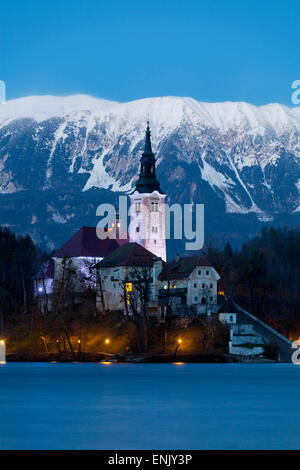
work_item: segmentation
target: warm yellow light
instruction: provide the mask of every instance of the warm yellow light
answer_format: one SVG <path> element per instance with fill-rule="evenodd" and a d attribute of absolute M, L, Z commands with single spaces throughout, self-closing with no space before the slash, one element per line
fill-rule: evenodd
<path fill-rule="evenodd" d="M 131 292 L 132 290 L 132 283 L 127 283 L 125 284 L 126 292 Z"/>
<path fill-rule="evenodd" d="M 109 344 L 110 343 L 110 339 L 106 338 L 108 339 L 105 339 L 105 344 Z"/>
<path fill-rule="evenodd" d="M 82 343 L 81 342 L 80 338 L 79 340 L 78 338 L 78 344 Z"/>
<path fill-rule="evenodd" d="M 182 343 L 182 339 L 180 337 L 178 340 L 178 344 L 181 344 Z"/>
<path fill-rule="evenodd" d="M 5 344 L 5 341 L 4 340 L 0 340 L 0 344 Z"/>

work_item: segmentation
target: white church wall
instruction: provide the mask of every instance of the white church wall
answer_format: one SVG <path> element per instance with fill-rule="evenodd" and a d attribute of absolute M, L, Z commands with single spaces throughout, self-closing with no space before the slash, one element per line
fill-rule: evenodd
<path fill-rule="evenodd" d="M 166 240 L 165 217 L 165 196 L 156 191 L 150 194 L 141 194 L 136 191 L 130 196 L 130 217 L 129 238 L 131 242 L 137 242 L 152 253 L 166 261 Z M 157 209 L 150 203 L 158 203 Z"/>

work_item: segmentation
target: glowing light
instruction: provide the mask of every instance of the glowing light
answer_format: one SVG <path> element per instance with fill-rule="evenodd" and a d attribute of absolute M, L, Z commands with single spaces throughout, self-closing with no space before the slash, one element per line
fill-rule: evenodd
<path fill-rule="evenodd" d="M 131 292 L 132 290 L 132 283 L 127 283 L 125 284 L 126 292 Z"/>
<path fill-rule="evenodd" d="M 100 364 L 102 364 L 109 365 L 113 363 L 110 361 L 101 361 Z"/>
<path fill-rule="evenodd" d="M 164 289 L 166 290 L 167 289 L 167 285 L 164 285 Z"/>
<path fill-rule="evenodd" d="M 78 338 L 78 344 L 82 343 L 81 342 L 80 338 L 79 340 Z"/>
<path fill-rule="evenodd" d="M 5 344 L 5 341 L 1 339 L 0 342 L 0 344 Z"/>
<path fill-rule="evenodd" d="M 179 337 L 177 341 L 179 345 L 180 344 L 182 343 L 182 339 L 180 338 Z"/>
<path fill-rule="evenodd" d="M 109 344 L 110 343 L 110 339 L 106 338 L 105 340 L 105 344 Z"/>
<path fill-rule="evenodd" d="M 186 363 L 182 362 L 173 362 L 173 364 L 178 365 L 182 365 Z"/>

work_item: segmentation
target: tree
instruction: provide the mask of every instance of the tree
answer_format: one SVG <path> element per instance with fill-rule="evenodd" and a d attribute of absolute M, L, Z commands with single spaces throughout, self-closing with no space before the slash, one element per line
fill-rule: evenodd
<path fill-rule="evenodd" d="M 136 328 L 136 334 L 138 346 L 140 352 L 145 352 L 149 350 L 149 302 L 151 290 L 152 276 L 152 266 L 134 266 L 129 269 L 128 276 L 121 282 L 122 286 L 122 299 L 124 303 L 125 311 L 131 314 Z M 129 283 L 131 285 L 130 292 L 126 287 Z"/>
<path fill-rule="evenodd" d="M 76 284 L 76 270 L 73 265 L 72 260 L 68 257 L 64 257 L 61 262 L 57 277 L 54 282 L 53 305 L 53 312 L 59 320 L 67 341 L 71 353 L 73 357 L 75 356 L 73 346 L 71 340 L 71 333 L 69 324 L 70 322 L 70 307 L 74 307 L 74 292 Z"/>

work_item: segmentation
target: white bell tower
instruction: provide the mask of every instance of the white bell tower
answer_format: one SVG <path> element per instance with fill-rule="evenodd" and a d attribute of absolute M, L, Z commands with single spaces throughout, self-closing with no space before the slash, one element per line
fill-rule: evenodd
<path fill-rule="evenodd" d="M 139 178 L 134 191 L 130 196 L 130 215 L 129 238 L 131 242 L 136 242 L 140 244 L 155 255 L 162 258 L 166 262 L 166 241 L 165 218 L 165 199 L 166 195 L 160 188 L 160 184 L 156 177 L 155 157 L 152 151 L 151 142 L 151 134 L 148 121 L 145 142 L 145 148 L 141 158 Z"/>

